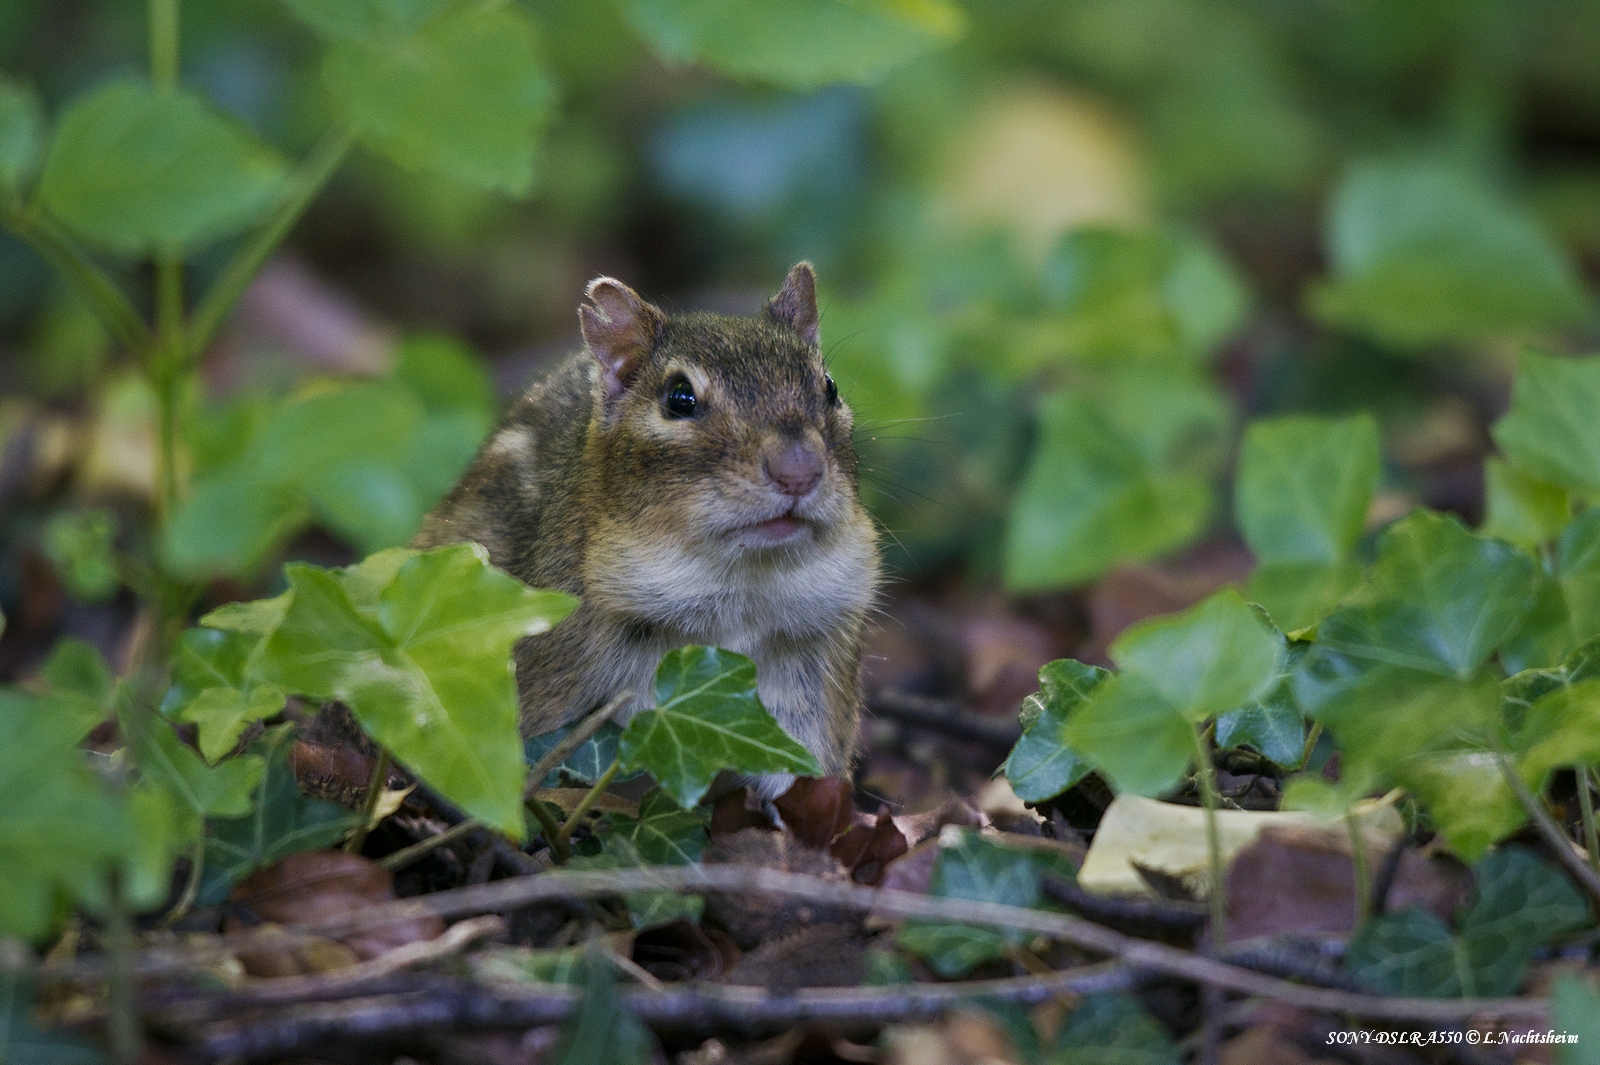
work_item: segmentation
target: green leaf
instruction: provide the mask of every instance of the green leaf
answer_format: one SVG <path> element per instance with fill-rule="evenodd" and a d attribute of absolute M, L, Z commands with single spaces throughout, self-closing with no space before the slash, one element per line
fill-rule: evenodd
<path fill-rule="evenodd" d="M 1352 940 L 1345 961 L 1345 968 L 1376 992 L 1437 997 L 1493 997 L 1514 994 L 1536 946 L 1582 927 L 1588 919 L 1588 906 L 1582 894 L 1559 871 L 1521 848 L 1506 848 L 1490 854 L 1475 866 L 1476 899 L 1461 918 L 1459 932 L 1455 937 L 1439 918 L 1414 908 L 1386 914 L 1362 926 Z"/>
<path fill-rule="evenodd" d="M 0 867 L 8 871 L 0 881 L 0 933 L 37 941 L 48 932 L 57 914 L 57 899 L 63 894 L 94 903 L 103 902 L 108 875 L 127 853 L 135 832 L 125 807 L 113 799 L 89 769 L 77 748 L 78 724 L 59 715 L 42 712 L 42 700 L 0 690 L 0 749 L 8 753 L 0 762 Z"/>
<path fill-rule="evenodd" d="M 1002 767 L 1015 793 L 1026 802 L 1042 802 L 1072 788 L 1091 768 L 1064 740 L 1064 729 L 1069 717 L 1110 674 L 1106 670 L 1069 659 L 1061 659 L 1046 664 L 1039 672 L 1041 691 L 1024 703 L 1024 716 L 1033 709 L 1031 720 L 1025 721 L 1023 733 Z"/>
<path fill-rule="evenodd" d="M 567 783 L 593 785 L 619 756 L 622 728 L 609 720 L 546 775 L 541 787 L 559 787 Z M 527 738 L 524 742 L 524 757 L 531 767 L 568 735 L 571 725 L 559 729 Z M 619 783 L 633 778 L 639 774 L 619 773 L 613 780 Z"/>
<path fill-rule="evenodd" d="M 110 716 L 114 679 L 97 649 L 91 644 L 72 638 L 63 638 L 57 642 L 38 675 L 47 692 L 38 700 L 37 712 L 54 716 L 71 732 L 77 743 Z"/>
<path fill-rule="evenodd" d="M 1191 722 L 1154 685 L 1138 674 L 1119 674 L 1102 683 L 1088 702 L 1070 717 L 1062 734 L 1066 742 L 1107 776 L 1117 791 L 1156 797 L 1176 786 L 1187 772 L 1194 750 Z"/>
<path fill-rule="evenodd" d="M 322 37 L 336 41 L 381 41 L 411 34 L 448 8 L 450 0 L 345 0 L 339 3 L 327 3 L 322 0 L 284 0 L 296 16 Z"/>
<path fill-rule="evenodd" d="M 820 777 L 822 770 L 811 753 L 785 733 L 762 705 L 757 693 L 756 666 L 747 657 L 713 647 L 685 647 L 667 653 L 658 667 L 654 689 L 655 707 L 634 714 L 621 738 L 621 761 L 623 771 L 647 771 L 681 808 L 693 808 L 705 794 L 716 774 L 723 769 L 749 773 L 786 773 Z"/>
<path fill-rule="evenodd" d="M 1182 1057 L 1166 1031 L 1140 1004 L 1134 996 L 1122 994 L 1097 994 L 1084 997 L 1067 1017 L 1057 1033 L 1054 1049 L 1046 1060 L 1047 1065 L 1177 1065 Z"/>
<path fill-rule="evenodd" d="M 620 0 L 621 10 L 637 32 L 669 63 L 703 62 L 728 76 L 802 90 L 836 82 L 872 82 L 894 67 L 962 35 L 966 16 L 949 0 L 643 0 Z"/>
<path fill-rule="evenodd" d="M 1290 645 L 1278 675 L 1261 696 L 1243 706 L 1220 715 L 1216 722 L 1216 742 L 1219 747 L 1250 746 L 1275 763 L 1286 768 L 1298 767 L 1303 759 L 1306 734 L 1303 716 L 1293 697 L 1293 675 L 1309 649 L 1307 644 L 1297 643 Z"/>
<path fill-rule="evenodd" d="M 1185 611 L 1136 623 L 1118 636 L 1110 645 L 1109 656 L 1125 672 L 1139 675 L 1190 721 L 1201 721 L 1260 698 L 1280 674 L 1286 652 L 1284 638 L 1259 611 L 1246 603 L 1234 589 L 1224 589 Z"/>
<path fill-rule="evenodd" d="M 1421 510 L 1390 527 L 1379 541 L 1378 556 L 1365 585 L 1352 594 L 1319 628 L 1320 644 L 1363 659 L 1465 679 L 1473 674 L 1511 632 L 1532 604 L 1535 589 L 1533 561 L 1506 543 L 1474 536 L 1452 518 Z"/>
<path fill-rule="evenodd" d="M 180 91 L 163 93 L 142 82 L 118 80 L 73 103 L 62 117 L 39 180 L 38 194 L 45 207 L 80 234 L 114 250 L 131 254 L 192 248 L 242 230 L 272 208 L 283 196 L 288 173 L 280 156 L 237 124 L 224 118 L 197 97 Z"/>
<path fill-rule="evenodd" d="M 291 763 L 294 734 L 290 725 L 270 730 L 250 748 L 253 754 L 263 758 L 264 767 L 250 813 L 241 818 L 212 818 L 205 844 L 204 874 L 199 896 L 202 906 L 223 903 L 234 885 L 255 871 L 290 854 L 327 848 L 358 824 L 359 814 L 334 804 L 306 798 L 301 794 Z"/>
<path fill-rule="evenodd" d="M 522 637 L 543 633 L 573 610 L 577 601 L 562 593 L 533 590 L 491 566 L 478 545 L 455 544 L 422 553 L 384 552 L 344 572 L 294 564 L 285 569 L 294 597 L 280 627 L 269 637 L 264 674 L 290 691 L 345 703 L 367 734 L 454 803 L 507 835 L 522 836 L 521 789 L 525 775 L 510 648 Z"/>
<path fill-rule="evenodd" d="M 1277 626 L 1284 632 L 1295 633 L 1314 627 L 1336 608 L 1345 595 L 1359 584 L 1364 570 L 1357 562 L 1339 562 L 1291 562 L 1262 564 L 1255 569 L 1246 585 L 1245 596 L 1266 610 Z"/>
<path fill-rule="evenodd" d="M 552 116 L 555 92 L 539 61 L 533 24 L 513 6 L 471 3 L 459 5 L 406 38 L 336 44 L 325 57 L 323 76 L 328 90 L 358 133 L 400 165 L 431 170 L 467 183 L 521 194 L 532 184 L 535 141 Z"/>
<path fill-rule="evenodd" d="M 1004 847 L 971 830 L 963 830 L 952 839 L 941 838 L 939 854 L 929 883 L 929 895 L 1033 908 L 1042 904 L 1041 878 L 1048 874 L 1072 879 L 1077 872 L 1053 853 Z M 945 977 L 960 977 L 977 964 L 1006 957 L 1012 948 L 1027 941 L 1033 934 L 1013 929 L 999 929 L 914 919 L 905 921 L 896 937 L 896 944 L 923 957 L 936 972 Z"/>
<path fill-rule="evenodd" d="M 211 611 L 200 619 L 200 624 L 207 627 L 234 633 L 243 633 L 261 636 L 270 635 L 282 622 L 288 611 L 293 595 L 292 591 L 286 591 L 275 597 L 259 600 L 226 604 Z"/>
<path fill-rule="evenodd" d="M 55 513 L 46 523 L 43 540 L 45 552 L 62 576 L 71 594 L 81 601 L 93 603 L 108 600 L 119 586 L 118 570 L 114 554 L 114 543 L 117 527 L 115 515 L 107 509 L 99 508 L 82 512 L 66 511 Z"/>
<path fill-rule="evenodd" d="M 1245 434 L 1238 465 L 1235 502 L 1238 525 L 1255 555 L 1263 563 L 1338 563 L 1347 560 L 1361 534 L 1380 470 L 1378 429 L 1370 414 L 1335 420 L 1309 417 L 1286 417 L 1252 423 Z"/>
<path fill-rule="evenodd" d="M 641 930 L 681 920 L 698 922 L 704 909 L 703 896 L 673 891 L 643 891 L 624 893 L 624 897 L 634 929 Z M 623 868 L 640 868 L 649 864 L 628 836 L 614 834 L 605 841 L 602 853 L 596 855 L 575 857 L 568 863 L 568 868 L 576 870 L 607 870 Z"/>
<path fill-rule="evenodd" d="M 1530 217 L 1471 175 L 1452 167 L 1423 161 L 1365 163 L 1354 168 L 1336 191 L 1329 216 L 1328 241 L 1335 279 L 1310 293 L 1312 310 L 1325 321 L 1356 329 L 1403 348 L 1454 340 L 1469 341 L 1569 324 L 1584 315 L 1590 303 L 1567 258 Z"/>
<path fill-rule="evenodd" d="M 256 673 L 265 642 L 265 637 L 201 627 L 187 630 L 178 641 L 173 660 L 173 683 L 162 703 L 162 714 L 199 725 L 199 747 L 206 760 L 213 763 L 233 750 L 248 723 L 278 714 L 286 703 L 285 693 L 277 685 L 258 683 Z"/>
<path fill-rule="evenodd" d="M 1407 790 L 1426 803 L 1436 829 L 1453 852 L 1469 863 L 1481 859 L 1489 847 L 1518 829 L 1527 820 L 1525 811 L 1507 785 L 1493 752 L 1472 748 L 1420 755 L 1405 761 L 1397 777 Z"/>
<path fill-rule="evenodd" d="M 1600 507 L 1591 507 L 1572 522 L 1562 534 L 1558 542 L 1556 567 L 1565 603 L 1570 613 L 1571 629 L 1575 640 L 1582 641 L 1600 634 Z"/>
<path fill-rule="evenodd" d="M 1225 401 L 1210 388 L 1178 380 L 1130 375 L 1103 392 L 1059 392 L 1040 404 L 1040 441 L 1024 475 L 1009 521 L 1004 546 L 1004 576 L 1008 588 L 1016 592 L 1056 589 L 1089 580 L 1119 562 L 1148 560 L 1185 545 L 1202 531 L 1214 504 L 1211 475 L 1221 451 L 1216 447 L 1229 422 Z"/>
<path fill-rule="evenodd" d="M 1210 245 L 1192 237 L 1145 231 L 1125 231 L 1095 226 L 1080 226 L 1067 233 L 1052 250 L 1043 267 L 1044 296 L 1055 316 L 1049 332 L 1048 357 L 1055 360 L 1064 352 L 1076 357 L 1109 363 L 1142 360 L 1203 364 L 1216 345 L 1238 326 L 1247 305 L 1247 294 L 1237 274 Z"/>
<path fill-rule="evenodd" d="M 205 817 L 242 817 L 250 812 L 252 795 L 262 776 L 263 760 L 251 755 L 229 759 L 209 768 L 199 754 L 182 742 L 166 721 L 156 718 L 136 722 L 125 712 L 121 723 L 137 762 L 146 776 L 168 792 L 180 808 L 192 815 L 196 825 Z"/>
<path fill-rule="evenodd" d="M 1557 1065 L 1597 1065 L 1600 1061 L 1600 996 L 1589 983 L 1573 975 L 1561 975 L 1555 980 L 1551 1004 L 1551 1027 L 1575 1041 L 1559 1045 L 1556 1054 Z"/>
<path fill-rule="evenodd" d="M 1497 457 L 1491 456 L 1485 459 L 1486 516 L 1481 529 L 1482 534 L 1505 540 L 1527 548 L 1535 548 L 1556 539 L 1571 517 L 1571 501 L 1567 492 L 1559 486 L 1540 479 Z"/>
<path fill-rule="evenodd" d="M 698 861 L 706 843 L 709 815 L 698 808 L 688 810 L 680 809 L 666 792 L 657 788 L 646 794 L 640 803 L 638 819 L 619 814 L 610 814 L 599 834 L 603 842 L 609 845 L 613 839 L 625 839 L 633 845 L 644 862 L 654 865 L 687 865 Z"/>
<path fill-rule="evenodd" d="M 1532 604 L 1501 645 L 1500 660 L 1507 672 L 1513 674 L 1529 669 L 1537 669 L 1557 665 L 1579 643 L 1571 611 L 1561 582 L 1541 564 L 1535 572 L 1535 591 Z"/>
<path fill-rule="evenodd" d="M 25 86 L 0 78 L 0 191 L 19 191 L 33 173 L 43 137 L 43 117 L 36 94 Z"/>
<path fill-rule="evenodd" d="M 1534 477 L 1579 494 L 1600 495 L 1600 430 L 1591 414 L 1600 400 L 1600 357 L 1570 358 L 1528 351 L 1521 356 L 1514 385 L 1510 410 L 1490 429 L 1495 441 L 1511 462 Z"/>
<path fill-rule="evenodd" d="M 648 1065 L 654 1058 L 655 1039 L 619 1000 L 616 993 L 614 968 L 598 946 L 591 946 L 584 961 L 585 976 L 582 1006 L 568 1025 L 562 1042 L 549 1059 L 559 1065 Z"/>

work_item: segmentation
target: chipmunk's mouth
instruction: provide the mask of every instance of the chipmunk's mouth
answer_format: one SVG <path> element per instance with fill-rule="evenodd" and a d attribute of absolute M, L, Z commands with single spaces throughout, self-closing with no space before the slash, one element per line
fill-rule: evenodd
<path fill-rule="evenodd" d="M 810 530 L 807 522 L 792 513 L 787 513 L 770 519 L 740 527 L 736 532 L 740 539 L 753 546 L 774 546 L 791 542 L 805 535 Z"/>

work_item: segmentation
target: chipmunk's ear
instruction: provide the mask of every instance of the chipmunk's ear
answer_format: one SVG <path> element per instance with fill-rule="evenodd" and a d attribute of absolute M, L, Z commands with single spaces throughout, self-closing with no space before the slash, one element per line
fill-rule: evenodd
<path fill-rule="evenodd" d="M 665 323 L 665 316 L 626 285 L 610 277 L 600 277 L 590 282 L 585 292 L 590 303 L 579 308 L 580 327 L 585 342 L 600 364 L 608 395 L 616 395 L 629 386 L 643 361 L 659 342 Z"/>
<path fill-rule="evenodd" d="M 781 289 L 766 305 L 767 313 L 795 330 L 808 345 L 815 346 L 819 339 L 819 325 L 816 295 L 815 274 L 810 262 L 801 261 L 790 270 Z"/>

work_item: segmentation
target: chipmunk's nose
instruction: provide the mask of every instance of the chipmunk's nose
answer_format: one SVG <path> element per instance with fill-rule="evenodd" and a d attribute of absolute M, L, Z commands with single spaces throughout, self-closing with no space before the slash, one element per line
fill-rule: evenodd
<path fill-rule="evenodd" d="M 778 442 L 767 449 L 763 462 L 763 469 L 768 480 L 784 493 L 798 499 L 810 492 L 822 477 L 823 461 L 819 450 L 806 441 L 787 439 Z"/>

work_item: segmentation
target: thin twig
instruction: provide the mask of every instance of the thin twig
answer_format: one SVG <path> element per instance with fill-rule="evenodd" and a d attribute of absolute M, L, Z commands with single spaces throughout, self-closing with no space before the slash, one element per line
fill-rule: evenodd
<path fill-rule="evenodd" d="M 1182 900 L 1172 900 L 1130 895 L 1102 895 L 1087 891 L 1074 881 L 1048 875 L 1041 882 L 1041 889 L 1046 895 L 1070 906 L 1082 914 L 1100 923 L 1123 924 L 1165 932 L 1198 930 L 1206 923 L 1209 913 L 1208 905 Z"/>
<path fill-rule="evenodd" d="M 476 830 L 486 828 L 481 821 L 469 819 L 381 859 L 379 863 L 383 868 L 392 871 L 398 871 L 442 846 L 452 842 Z"/>
<path fill-rule="evenodd" d="M 342 849 L 347 853 L 359 854 L 363 847 L 381 796 L 387 783 L 390 759 L 387 749 L 380 748 L 366 792 L 360 814 L 360 820 Z"/>
<path fill-rule="evenodd" d="M 867 710 L 873 716 L 894 720 L 910 726 L 984 744 L 998 750 L 1009 750 L 1021 736 L 1021 726 L 1014 717 L 998 718 L 975 714 L 964 709 L 958 702 L 884 690 L 870 694 L 867 700 Z"/>
<path fill-rule="evenodd" d="M 1595 898 L 1600 899 L 1600 874 L 1586 860 L 1575 852 L 1573 843 L 1536 795 L 1532 792 L 1504 753 L 1497 753 L 1496 757 L 1503 776 L 1518 800 L 1558 858 L 1578 882 Z"/>
<path fill-rule="evenodd" d="M 592 806 L 614 779 L 620 770 L 620 758 L 616 758 L 565 819 L 557 833 L 560 846 L 556 848 L 556 841 L 552 839 L 552 849 L 570 850 L 571 835 Z"/>
<path fill-rule="evenodd" d="M 536 789 L 540 787 L 544 778 L 615 715 L 615 713 L 634 698 L 633 693 L 625 691 L 574 724 L 569 733 L 565 736 L 532 767 L 524 793 L 524 799 L 531 798 Z"/>
<path fill-rule="evenodd" d="M 324 935 L 338 935 L 387 923 L 420 907 L 443 916 L 511 910 L 538 902 L 644 891 L 717 891 L 801 898 L 816 903 L 870 911 L 888 917 L 921 917 L 1029 931 L 1121 960 L 1138 969 L 1196 983 L 1212 983 L 1237 994 L 1266 996 L 1306 1009 L 1397 1020 L 1454 1020 L 1471 1016 L 1514 1017 L 1544 1016 L 1545 1002 L 1533 999 L 1421 999 L 1363 995 L 1304 987 L 1210 959 L 1182 949 L 1127 936 L 1080 917 L 984 902 L 931 897 L 893 889 L 871 888 L 773 869 L 720 864 L 581 872 L 559 871 L 430 894 L 343 915 L 299 930 Z"/>
<path fill-rule="evenodd" d="M 457 954 L 475 941 L 504 932 L 506 926 L 503 918 L 496 914 L 459 921 L 434 938 L 404 944 L 356 965 L 324 973 L 267 979 L 234 989 L 220 998 L 191 999 L 179 1006 L 165 1011 L 164 1016 L 177 1023 L 198 1022 L 215 1015 L 218 1009 L 280 1005 L 308 1001 L 325 1001 L 354 997 L 369 990 L 372 984 L 396 973 Z"/>

